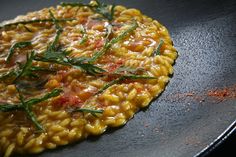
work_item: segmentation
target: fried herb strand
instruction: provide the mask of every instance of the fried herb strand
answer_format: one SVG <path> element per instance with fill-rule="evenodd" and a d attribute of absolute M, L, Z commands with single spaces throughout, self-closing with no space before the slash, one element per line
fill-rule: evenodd
<path fill-rule="evenodd" d="M 19 70 L 13 69 L 10 70 L 5 73 L 0 74 L 0 81 L 6 80 L 7 78 L 7 80 L 11 77 L 13 77 L 17 75 L 18 71 Z"/>
<path fill-rule="evenodd" d="M 13 55 L 15 51 L 15 49 L 20 48 L 24 48 L 28 46 L 31 46 L 32 45 L 31 42 L 27 41 L 25 42 L 19 42 L 12 45 L 7 56 L 6 61 L 8 63 L 9 63 L 11 58 Z"/>
<path fill-rule="evenodd" d="M 107 72 L 105 70 L 99 67 L 89 63 L 70 63 L 72 64 L 74 68 L 80 68 L 89 74 L 94 75 L 99 74 L 103 74 L 101 73 Z"/>
<path fill-rule="evenodd" d="M 38 23 L 53 22 L 53 19 L 37 19 L 33 20 L 23 21 L 16 22 L 5 24 L 0 24 L 0 28 L 5 28 L 10 26 L 22 24 L 25 25 L 25 24 Z M 59 22 L 63 22 L 76 20 L 73 18 L 66 18 L 64 19 L 58 19 L 55 21 Z"/>
<path fill-rule="evenodd" d="M 83 26 L 81 26 L 81 30 L 80 31 L 82 34 L 82 38 L 79 44 L 82 45 L 86 42 L 87 42 L 88 38 L 86 30 Z"/>
<path fill-rule="evenodd" d="M 114 14 L 115 5 L 109 5 L 102 3 L 97 0 L 96 0 L 96 4 L 94 5 L 90 4 L 76 3 L 69 3 L 65 2 L 61 3 L 61 6 L 66 7 L 64 6 L 79 7 L 89 7 L 92 11 L 101 15 L 103 15 L 101 16 L 109 21 L 109 22 L 113 20 Z"/>
<path fill-rule="evenodd" d="M 75 7 L 86 7 L 84 6 L 89 7 L 93 7 L 89 4 L 87 4 L 75 2 L 62 2 L 60 5 L 64 7 L 68 6 Z"/>
<path fill-rule="evenodd" d="M 53 52 L 44 52 L 46 53 L 42 56 L 38 56 L 34 59 L 37 61 L 40 61 L 45 62 L 54 63 L 66 66 L 77 68 L 79 68 L 83 70 L 89 74 L 93 75 L 100 74 L 104 72 L 105 72 L 105 70 L 99 67 L 89 63 L 86 63 L 86 59 L 81 57 L 76 58 L 72 58 L 68 57 L 65 51 L 59 52 L 55 52 L 51 51 Z"/>
<path fill-rule="evenodd" d="M 37 56 L 33 58 L 33 60 L 52 63 L 59 64 L 66 66 L 70 66 L 76 68 L 80 68 L 88 73 L 93 75 L 98 74 L 105 72 L 105 70 L 94 65 L 89 63 L 86 63 L 84 59 L 82 58 L 70 58 L 66 55 L 68 55 L 68 52 L 58 49 L 59 46 L 57 46 L 59 41 L 59 38 L 63 30 L 62 28 L 57 21 L 57 20 L 50 9 L 49 12 L 49 13 L 57 30 L 56 35 L 54 41 L 50 44 L 49 45 L 47 49 L 43 54 L 42 56 Z"/>
<path fill-rule="evenodd" d="M 62 27 L 60 26 L 57 20 L 51 10 L 49 10 L 49 13 L 51 17 L 56 28 L 56 35 L 54 40 L 50 45 L 48 51 L 55 51 L 57 47 L 56 47 L 59 41 L 60 36 L 63 31 Z"/>
<path fill-rule="evenodd" d="M 73 112 L 81 112 L 85 113 L 98 114 L 102 114 L 103 112 L 103 110 L 97 110 L 85 108 L 77 108 L 72 111 Z"/>
<path fill-rule="evenodd" d="M 32 32 L 25 24 L 24 27 L 28 32 Z"/>
<path fill-rule="evenodd" d="M 105 90 L 113 85 L 120 83 L 125 80 L 129 80 L 144 79 L 158 79 L 155 77 L 153 77 L 141 75 L 122 75 L 122 76 L 114 80 L 113 80 L 102 87 L 96 94 L 100 94 L 101 93 Z"/>
<path fill-rule="evenodd" d="M 121 33 L 121 34 L 114 38 L 109 41 L 106 42 L 102 49 L 94 54 L 89 61 L 89 63 L 93 63 L 99 58 L 106 53 L 106 52 L 111 46 L 125 38 L 125 37 L 135 30 L 138 26 L 137 22 L 133 22 L 135 23 L 132 23 L 130 27 L 126 30 Z"/>
<path fill-rule="evenodd" d="M 154 56 L 159 55 L 160 55 L 160 51 L 162 46 L 164 43 L 165 42 L 161 39 L 156 49 L 153 53 Z"/>
<path fill-rule="evenodd" d="M 109 38 L 113 32 L 112 33 L 113 29 L 112 31 L 113 28 L 111 24 L 108 24 L 106 27 L 106 33 L 105 38 L 107 42 Z"/>
<path fill-rule="evenodd" d="M 38 131 L 44 131 L 44 129 L 42 125 L 38 122 L 36 117 L 33 111 L 32 110 L 32 106 L 44 101 L 45 101 L 51 98 L 58 96 L 62 91 L 61 89 L 55 89 L 41 97 L 42 98 L 33 98 L 26 101 L 18 88 L 17 89 L 19 95 L 20 103 L 18 104 L 11 104 L 7 103 L 3 104 L 0 104 L 0 111 L 5 112 L 16 111 L 20 110 L 25 112 L 29 120 L 31 120 L 34 125 Z"/>
<path fill-rule="evenodd" d="M 109 5 L 102 3 L 97 0 L 95 0 L 97 4 L 98 5 L 96 5 L 93 7 L 93 11 L 101 15 L 109 21 L 112 21 L 113 20 L 114 12 L 115 5 Z"/>
<path fill-rule="evenodd" d="M 11 83 L 15 83 L 22 77 L 27 77 L 36 78 L 40 77 L 35 73 L 40 71 L 43 72 L 56 72 L 50 69 L 45 68 L 36 66 L 33 66 L 32 64 L 35 58 L 35 52 L 33 51 L 29 54 L 27 54 L 26 58 L 26 62 L 24 64 L 18 63 L 18 67 L 15 68 L 11 70 L 6 72 L 7 73 L 2 73 L 0 76 L 0 80 L 2 81 L 6 79 L 7 80 L 9 81 L 10 76 L 11 77 L 13 78 L 13 82 Z"/>
<path fill-rule="evenodd" d="M 134 21 L 127 30 L 123 31 L 120 35 L 115 38 L 114 38 L 110 41 L 110 45 L 112 45 L 122 40 L 123 39 L 132 32 L 138 27 L 138 23 Z"/>
<path fill-rule="evenodd" d="M 26 62 L 22 67 L 17 73 L 16 77 L 13 82 L 14 84 L 20 77 L 25 76 L 30 76 L 35 77 L 35 76 L 32 72 L 31 70 L 32 64 L 34 58 L 35 52 L 33 51 L 29 54 L 27 54 L 27 58 Z"/>

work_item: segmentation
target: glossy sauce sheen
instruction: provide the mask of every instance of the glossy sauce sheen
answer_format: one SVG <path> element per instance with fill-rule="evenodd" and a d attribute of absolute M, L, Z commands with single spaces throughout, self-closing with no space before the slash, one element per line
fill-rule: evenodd
<path fill-rule="evenodd" d="M 112 24 L 114 24 L 112 38 L 116 37 L 123 31 L 130 27 L 133 20 L 138 23 L 138 27 L 124 39 L 115 44 L 100 58 L 94 64 L 100 67 L 111 73 L 123 65 L 127 67 L 136 68 L 142 68 L 142 75 L 155 77 L 158 79 L 142 80 L 126 80 L 118 84 L 113 85 L 101 93 L 96 94 L 103 86 L 113 80 L 113 77 L 105 76 L 95 76 L 89 75 L 80 69 L 77 69 L 60 65 L 52 65 L 48 63 L 36 62 L 32 64 L 47 67 L 52 67 L 57 70 L 55 74 L 42 74 L 47 81 L 41 90 L 29 93 L 26 97 L 38 97 L 56 88 L 62 88 L 63 92 L 58 96 L 34 106 L 33 111 L 36 113 L 37 119 L 46 131 L 41 133 L 37 133 L 31 121 L 30 122 L 22 111 L 6 112 L 0 112 L 0 149 L 2 154 L 8 156 L 12 153 L 39 153 L 46 149 L 53 149 L 60 145 L 65 145 L 85 138 L 90 135 L 97 135 L 101 134 L 109 127 L 117 127 L 125 124 L 139 109 L 147 106 L 153 98 L 157 96 L 164 90 L 165 86 L 169 79 L 169 75 L 173 73 L 173 69 L 172 65 L 177 57 L 177 52 L 173 46 L 170 37 L 166 28 L 156 21 L 142 14 L 139 10 L 133 9 L 128 9 L 122 6 L 115 6 L 115 14 Z M 57 6 L 30 13 L 24 16 L 17 17 L 13 22 L 20 21 L 25 21 L 35 19 L 45 19 L 50 18 L 49 9 L 51 10 L 57 19 L 64 18 L 75 18 L 76 20 L 59 23 L 63 29 L 59 42 L 65 49 L 72 52 L 70 57 L 82 57 L 80 56 L 92 57 L 94 53 L 102 49 L 105 43 L 106 28 L 108 21 L 96 19 L 97 15 L 87 7 L 68 7 Z M 55 36 L 56 31 L 55 27 L 51 22 L 43 23 L 25 24 L 29 31 L 21 24 L 0 30 L 0 42 L 1 62 L 0 67 L 1 72 L 17 66 L 16 61 L 25 60 L 24 56 L 33 48 L 39 54 L 46 50 L 47 44 L 53 41 Z M 20 102 L 14 85 L 1 82 L 1 87 L 0 102 L 5 103 L 13 103 Z M 16 50 L 10 66 L 5 63 L 5 58 L 12 44 L 24 41 L 32 41 L 32 47 Z M 69 109 L 76 107 L 99 109 L 104 110 L 102 114 L 96 114 L 96 117 L 90 113 L 70 113 Z M 160 40 L 165 41 L 160 50 L 160 55 L 153 56 L 153 52 L 157 47 Z M 86 29 L 87 39 L 82 45 L 83 34 L 81 30 L 82 25 Z"/>

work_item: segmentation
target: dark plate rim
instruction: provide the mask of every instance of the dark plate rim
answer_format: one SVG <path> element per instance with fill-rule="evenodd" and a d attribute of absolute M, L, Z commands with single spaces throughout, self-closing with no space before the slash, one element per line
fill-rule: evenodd
<path fill-rule="evenodd" d="M 236 120 L 230 124 L 225 131 L 220 134 L 213 142 L 208 145 L 194 156 L 195 157 L 204 157 L 208 155 L 214 150 L 218 148 L 221 144 L 226 141 L 226 138 L 227 140 L 230 136 L 231 135 L 235 132 L 236 132 Z"/>

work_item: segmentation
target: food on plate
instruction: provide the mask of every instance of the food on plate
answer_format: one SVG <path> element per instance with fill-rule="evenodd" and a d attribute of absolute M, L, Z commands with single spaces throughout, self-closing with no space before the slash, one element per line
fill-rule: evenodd
<path fill-rule="evenodd" d="M 2 22 L 0 26 L 0 109 L 0 153 L 6 157 L 14 153 L 22 154 L 27 153 L 39 153 L 46 149 L 53 149 L 61 145 L 65 145 L 85 138 L 90 135 L 100 135 L 109 127 L 115 127 L 123 125 L 141 108 L 148 106 L 150 102 L 163 91 L 173 71 L 173 64 L 177 56 L 177 52 L 168 33 L 167 29 L 158 22 L 142 14 L 139 10 L 126 8 L 119 5 L 109 5 L 96 1 L 92 1 L 88 4 L 76 3 L 62 3 L 56 7 L 47 8 L 17 17 L 13 20 Z"/>

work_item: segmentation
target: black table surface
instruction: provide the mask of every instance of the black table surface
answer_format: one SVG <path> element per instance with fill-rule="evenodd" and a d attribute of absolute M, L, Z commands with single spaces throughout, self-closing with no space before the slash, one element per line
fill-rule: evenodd
<path fill-rule="evenodd" d="M 227 155 L 227 157 L 234 157 L 236 153 L 236 148 L 235 150 L 236 142 L 236 132 L 235 132 L 227 138 L 224 142 L 217 147 L 211 152 L 207 155 L 204 157 L 213 157 L 222 156 L 222 157 Z"/>
<path fill-rule="evenodd" d="M 172 100 L 169 96 L 179 93 L 184 93 L 194 91 L 201 94 L 210 89 L 227 87 L 236 84 L 236 0 L 118 0 L 103 0 L 108 2 L 125 5 L 129 7 L 140 9 L 143 13 L 159 21 L 168 28 L 175 46 L 179 52 L 179 56 L 174 67 L 175 71 L 173 76 L 166 89 L 158 99 L 155 99 L 147 109 L 140 112 L 122 128 L 110 131 L 98 138 L 90 138 L 80 143 L 60 148 L 53 151 L 48 151 L 35 156 L 42 157 L 59 157 L 63 156 L 72 157 L 88 157 L 92 156 L 101 157 L 141 157 L 145 156 L 150 157 L 187 157 L 196 155 L 219 136 L 236 118 L 236 104 L 235 99 L 228 100 L 216 103 L 207 98 L 203 103 L 190 98 Z M 58 4 L 60 1 L 48 0 L 1 0 L 0 7 L 0 21 L 10 19 L 17 15 L 36 10 L 49 6 Z M 214 156 L 220 152 L 224 154 L 229 150 L 235 154 L 233 149 L 228 148 L 231 144 L 235 146 L 236 137 L 232 135 L 229 139 L 209 155 Z M 143 127 L 143 124 L 149 124 L 149 127 Z M 64 0 L 67 1 L 78 1 L 76 0 Z"/>

